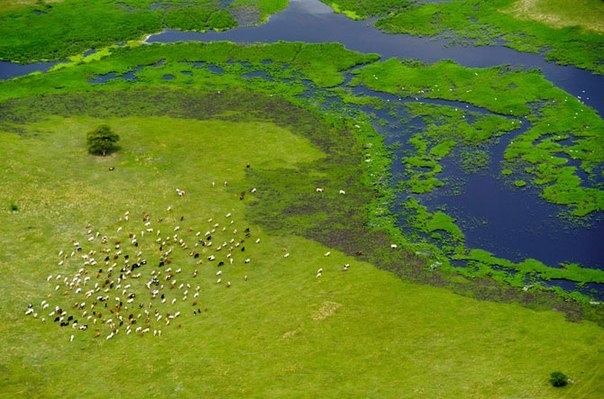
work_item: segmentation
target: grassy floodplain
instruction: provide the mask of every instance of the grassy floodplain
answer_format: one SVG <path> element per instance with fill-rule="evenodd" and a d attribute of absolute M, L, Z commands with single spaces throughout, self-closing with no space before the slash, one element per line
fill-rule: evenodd
<path fill-rule="evenodd" d="M 375 22 L 378 28 L 390 33 L 406 33 L 414 35 L 432 36 L 449 40 L 453 44 L 480 45 L 488 45 L 500 43 L 520 51 L 545 53 L 547 58 L 558 63 L 575 65 L 601 74 L 604 70 L 602 66 L 602 56 L 604 43 L 602 39 L 602 21 L 604 17 L 604 6 L 601 1 L 595 0 L 577 2 L 551 1 L 499 0 L 492 1 L 468 0 L 455 0 L 444 2 L 416 2 L 410 6 L 406 3 L 400 8 L 392 7 L 386 10 L 381 9 L 382 2 L 358 2 L 344 1 L 336 2 L 336 9 L 350 15 L 365 17 L 372 15 L 382 16 Z M 332 1 L 323 1 L 328 5 Z"/>
<path fill-rule="evenodd" d="M 266 120 L 231 121 L 219 119 L 200 120 L 162 116 L 120 116 L 105 118 L 75 114 L 68 117 L 59 115 L 26 124 L 27 134 L 20 136 L 4 132 L 2 146 L 11 157 L 4 158 L 3 204 L 9 198 L 20 207 L 15 213 L 3 208 L 3 247 L 27 248 L 2 254 L 2 266 L 6 273 L 1 289 L 9 300 L 2 302 L 3 314 L 9 316 L 2 329 L 2 397 L 56 397 L 121 395 L 131 397 L 196 397 L 200 395 L 240 397 L 359 397 L 400 397 L 401 393 L 413 397 L 513 397 L 527 393 L 534 397 L 592 397 L 599 390 L 601 354 L 595 349 L 603 331 L 592 323 L 569 324 L 558 312 L 537 312 L 511 304 L 496 304 L 458 296 L 445 289 L 409 284 L 356 258 L 329 249 L 314 241 L 290 234 L 269 234 L 263 227 L 246 220 L 247 201 L 262 201 L 251 194 L 241 201 L 239 190 L 249 187 L 247 162 L 253 171 L 301 172 L 309 162 L 324 160 L 327 154 L 289 129 Z M 70 251 L 77 239 L 85 250 L 104 247 L 99 242 L 89 243 L 89 228 L 113 239 L 120 238 L 117 228 L 136 232 L 146 255 L 152 242 L 141 237 L 144 211 L 151 215 L 151 226 L 173 234 L 177 224 L 188 241 L 197 229 L 205 230 L 213 223 L 226 223 L 228 211 L 239 229 L 250 228 L 252 235 L 246 252 L 251 264 L 238 262 L 224 267 L 222 277 L 233 282 L 231 287 L 215 283 L 217 267 L 208 262 L 198 265 L 185 253 L 174 255 L 173 267 L 185 269 L 177 279 L 202 286 L 198 306 L 180 299 L 169 311 L 182 311 L 177 325 L 161 326 L 162 337 L 121 333 L 107 341 L 108 326 L 100 326 L 103 336 L 94 339 L 93 324 L 87 332 L 60 327 L 47 316 L 47 322 L 22 315 L 30 301 L 41 314 L 40 300 L 74 312 L 71 301 L 84 299 L 72 290 L 54 288 L 57 274 L 72 277 L 83 263 L 68 256 L 66 265 L 58 266 L 58 250 Z M 102 122 L 115 126 L 122 138 L 120 151 L 107 160 L 87 155 L 79 134 Z M 548 386 L 547 375 L 559 367 L 577 382 L 563 391 Z M 258 145 L 233 149 L 243 138 Z M 173 190 L 176 186 L 187 191 L 180 199 Z M 152 301 L 141 287 L 141 302 Z M 315 278 L 316 268 L 324 268 L 323 277 Z M 193 268 L 201 270 L 195 280 L 190 276 Z M 197 306 L 204 310 L 201 317 L 192 313 Z M 310 198 L 318 194 L 306 183 Z M 230 183 L 212 188 L 211 181 Z M 350 264 L 350 270 L 341 272 L 343 264 Z M 125 211 L 130 211 L 131 219 L 125 222 Z M 124 243 L 123 251 L 136 251 Z M 156 301 L 155 308 L 165 311 Z M 52 273 L 54 281 L 45 280 Z"/>
<path fill-rule="evenodd" d="M 376 56 L 351 53 L 337 45 L 284 44 L 248 46 L 219 43 L 142 46 L 109 50 L 104 58 L 92 57 L 39 74 L 0 83 L 2 170 L 0 241 L 3 248 L 0 265 L 6 276 L 0 284 L 2 314 L 7 315 L 1 330 L 2 397 L 251 397 L 523 397 L 596 397 L 602 390 L 602 327 L 586 320 L 570 324 L 553 306 L 580 321 L 583 312 L 597 321 L 598 308 L 582 308 L 543 293 L 513 290 L 427 267 L 432 261 L 405 248 L 390 248 L 401 238 L 389 227 L 386 150 L 364 115 L 322 109 L 322 91 L 309 100 L 302 95 L 309 87 L 328 89 L 344 82 L 344 71 L 367 64 L 359 73 L 377 73 L 380 81 L 388 75 Z M 139 269 L 145 280 L 125 279 L 137 297 L 127 312 L 113 298 L 106 309 L 97 299 L 102 316 L 85 331 L 57 325 L 45 312 L 59 306 L 83 320 L 83 310 L 73 304 L 90 300 L 68 282 L 77 275 L 90 277 L 88 284 L 108 285 L 112 296 L 124 295 L 105 279 L 116 279 L 94 269 L 80 255 L 106 249 L 105 234 L 114 255 L 119 248 L 135 259 L 138 251 L 150 262 Z M 171 267 L 179 284 L 200 285 L 197 303 L 179 287 L 162 289 L 175 303 L 153 298 L 144 284 L 159 267 L 156 237 L 163 237 L 173 251 Z M 86 154 L 84 133 L 102 123 L 109 123 L 121 137 L 120 150 L 105 159 Z M 116 322 L 119 333 L 107 340 L 118 314 L 130 324 L 129 311 L 150 332 L 129 334 Z M 433 217 L 428 228 L 458 234 L 451 218 L 442 212 Z M 574 382 L 564 390 L 551 387 L 547 377 L 558 369 L 569 375 Z M 194 247 L 199 232 L 213 229 L 213 246 Z M 246 242 L 232 251 L 233 265 L 225 257 L 231 234 Z M 467 296 L 413 281 L 449 285 Z M 208 256 L 223 256 L 226 264 L 220 269 Z M 416 112 L 435 117 L 435 111 L 421 106 Z M 24 316 L 30 302 L 39 317 Z M 520 116 L 524 110 L 519 101 L 510 108 Z M 492 302 L 497 291 L 507 303 Z M 115 76 L 104 83 L 96 83 L 99 76 Z M 504 263 L 474 252 L 486 262 Z M 483 107 L 482 97 L 467 100 Z M 180 312 L 169 326 L 163 320 Z M 190 253 L 197 247 L 202 264 Z M 446 145 L 430 152 L 443 155 Z M 154 316 L 147 323 L 144 309 Z M 394 271 L 403 279 L 374 266 Z M 54 306 L 43 310 L 42 300 Z M 176 187 L 187 193 L 179 198 Z"/>

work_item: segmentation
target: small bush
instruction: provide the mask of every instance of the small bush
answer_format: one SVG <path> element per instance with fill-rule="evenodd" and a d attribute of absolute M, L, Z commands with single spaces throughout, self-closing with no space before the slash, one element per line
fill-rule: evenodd
<path fill-rule="evenodd" d="M 567 385 L 568 383 L 568 377 L 563 373 L 559 371 L 557 371 L 550 374 L 550 383 L 555 387 L 563 387 Z"/>
<path fill-rule="evenodd" d="M 19 211 L 19 207 L 18 206 L 15 202 L 11 202 L 10 206 L 10 210 L 13 212 L 15 212 Z"/>

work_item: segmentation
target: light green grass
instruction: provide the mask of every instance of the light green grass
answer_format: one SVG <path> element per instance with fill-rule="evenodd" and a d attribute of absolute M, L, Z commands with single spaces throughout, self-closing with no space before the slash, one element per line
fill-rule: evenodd
<path fill-rule="evenodd" d="M 570 2 L 563 0 L 517 0 L 509 9 L 505 10 L 518 18 L 526 18 L 536 20 L 555 27 L 580 26 L 586 29 L 593 30 L 600 33 L 604 33 L 604 2 L 596 0 L 585 0 Z"/>
<path fill-rule="evenodd" d="M 335 12 L 344 14 L 351 19 L 363 19 L 372 16 L 381 16 L 405 9 L 410 6 L 412 2 L 408 0 L 384 0 L 380 1 L 364 0 L 345 0 L 329 1 L 327 0 L 323 2 L 331 6 Z"/>

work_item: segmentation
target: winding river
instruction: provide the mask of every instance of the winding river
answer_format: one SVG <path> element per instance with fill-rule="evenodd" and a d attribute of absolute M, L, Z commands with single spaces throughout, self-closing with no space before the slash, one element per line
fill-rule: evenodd
<path fill-rule="evenodd" d="M 488 168 L 468 176 L 452 164 L 445 165 L 446 177 L 463 176 L 463 189 L 453 192 L 448 188 L 440 189 L 421 200 L 431 209 L 444 208 L 459 221 L 464 231 L 467 247 L 485 249 L 498 256 L 517 261 L 530 257 L 554 266 L 562 262 L 576 262 L 588 267 L 604 268 L 604 218 L 601 213 L 592 217 L 588 227 L 578 227 L 557 217 L 562 208 L 540 200 L 535 190 L 518 190 L 504 183 L 499 177 L 502 154 L 512 137 L 508 134 L 492 150 L 492 160 Z M 371 21 L 354 21 L 333 12 L 331 8 L 316 0 L 291 0 L 287 9 L 275 15 L 264 25 L 243 27 L 227 31 L 199 33 L 193 32 L 165 31 L 148 37 L 145 42 L 207 41 L 258 42 L 297 41 L 314 43 L 339 41 L 349 49 L 362 52 L 380 54 L 383 60 L 393 57 L 418 59 L 430 63 L 445 59 L 451 59 L 462 65 L 472 67 L 487 67 L 506 64 L 541 70 L 547 79 L 604 115 L 604 77 L 576 68 L 546 62 L 542 55 L 523 53 L 500 46 L 471 47 L 449 46 L 445 41 L 402 35 L 384 34 L 373 27 Z M 4 79 L 28 73 L 32 70 L 47 70 L 51 64 L 36 64 L 33 68 L 0 62 L 0 78 Z M 387 145 L 408 140 L 387 126 L 375 125 L 376 129 L 385 135 Z M 400 173 L 400 162 L 394 161 L 393 174 Z M 373 93 L 386 99 L 387 95 Z"/>

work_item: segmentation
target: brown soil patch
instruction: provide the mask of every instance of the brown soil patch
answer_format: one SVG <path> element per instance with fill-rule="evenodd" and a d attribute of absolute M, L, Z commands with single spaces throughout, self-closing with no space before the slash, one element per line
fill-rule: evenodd
<path fill-rule="evenodd" d="M 322 304 L 320 308 L 311 315 L 311 318 L 316 321 L 320 321 L 325 319 L 333 315 L 336 311 L 336 310 L 342 306 L 340 303 L 329 301 L 327 301 Z"/>

